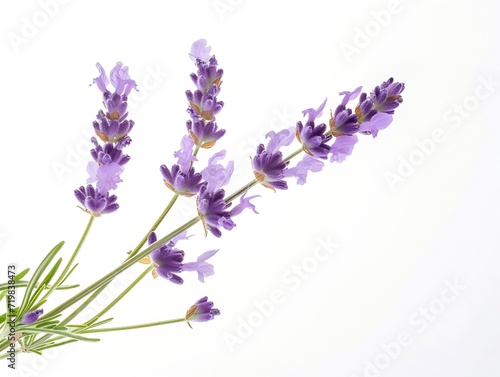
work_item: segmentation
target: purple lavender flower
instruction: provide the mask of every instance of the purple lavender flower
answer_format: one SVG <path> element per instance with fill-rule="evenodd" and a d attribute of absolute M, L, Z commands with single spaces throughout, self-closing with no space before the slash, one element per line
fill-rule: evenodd
<path fill-rule="evenodd" d="M 43 313 L 43 309 L 39 309 L 32 311 L 25 314 L 22 319 L 21 322 L 21 324 L 25 325 L 29 325 L 37 321 L 39 318 Z"/>
<path fill-rule="evenodd" d="M 315 119 L 320 116 L 326 103 L 326 99 L 316 110 L 312 109 L 307 109 L 303 111 L 304 116 L 308 114 L 308 119 L 305 125 L 304 125 L 299 121 L 296 126 L 296 136 L 301 145 L 304 152 L 311 156 L 322 159 L 326 159 L 330 148 L 326 143 L 333 137 L 331 135 L 325 136 L 326 126 L 325 124 L 315 125 Z"/>
<path fill-rule="evenodd" d="M 356 107 L 355 111 L 358 117 L 358 122 L 360 125 L 359 133 L 371 135 L 375 138 L 378 134 L 378 131 L 387 128 L 392 121 L 392 116 L 394 109 L 398 107 L 402 100 L 401 94 L 404 89 L 404 84 L 398 82 L 394 82 L 394 78 L 390 78 L 389 80 L 376 87 L 369 96 L 365 93 L 361 93 L 359 103 Z"/>
<path fill-rule="evenodd" d="M 205 93 L 199 90 L 195 90 L 195 92 L 187 91 L 186 94 L 188 100 L 191 107 L 188 110 L 192 118 L 196 116 L 201 117 L 205 121 L 210 121 L 214 120 L 216 115 L 221 111 L 224 105 L 222 101 L 217 101 L 216 96 L 219 91 L 216 85 L 211 85 Z"/>
<path fill-rule="evenodd" d="M 284 179 L 284 171 L 289 163 L 289 161 L 283 162 L 282 152 L 278 150 L 283 146 L 287 146 L 290 145 L 294 137 L 293 127 L 291 128 L 282 130 L 277 133 L 271 131 L 265 136 L 270 138 L 266 148 L 261 143 L 257 148 L 256 154 L 252 160 L 252 164 L 255 177 L 260 184 L 275 191 L 275 189 L 279 189 L 283 190 L 288 188 L 286 181 Z"/>
<path fill-rule="evenodd" d="M 95 217 L 98 217 L 104 214 L 110 213 L 116 211 L 120 206 L 116 203 L 117 195 L 109 195 L 109 192 L 102 194 L 91 185 L 90 184 L 85 187 L 82 186 L 78 189 L 74 191 L 76 197 L 82 206 L 81 209 L 91 214 Z"/>
<path fill-rule="evenodd" d="M 198 60 L 200 60 L 207 63 L 210 58 L 210 55 L 211 47 L 207 46 L 207 42 L 205 39 L 201 39 L 195 42 L 194 42 L 191 48 L 191 51 L 189 55 L 192 60 L 196 62 Z"/>
<path fill-rule="evenodd" d="M 216 191 L 227 184 L 230 180 L 234 170 L 234 161 L 229 161 L 226 167 L 225 167 L 217 162 L 224 158 L 226 153 L 225 150 L 221 150 L 213 155 L 209 160 L 206 168 L 202 170 L 201 174 L 203 178 L 207 183 L 207 189 L 212 192 Z"/>
<path fill-rule="evenodd" d="M 223 70 L 217 68 L 218 63 L 214 56 L 210 56 L 210 47 L 206 47 L 206 40 L 199 40 L 192 45 L 190 56 L 195 61 L 198 69 L 197 73 L 192 73 L 191 78 L 197 88 L 193 93 L 191 90 L 186 91 L 186 96 L 189 102 L 189 107 L 187 110 L 191 118 L 186 124 L 190 136 L 194 141 L 197 146 L 204 148 L 211 148 L 224 134 L 226 130 L 219 130 L 215 121 L 215 117 L 222 109 L 225 103 L 217 100 L 217 95 L 219 94 L 222 81 Z"/>
<path fill-rule="evenodd" d="M 187 239 L 185 231 L 176 237 L 156 249 L 147 257 L 140 261 L 143 263 L 153 263 L 154 268 L 153 273 L 154 277 L 160 276 L 167 279 L 176 284 L 182 284 L 183 280 L 178 274 L 183 271 L 197 271 L 199 282 L 204 282 L 205 277 L 213 276 L 214 272 L 214 266 L 205 262 L 219 251 L 217 250 L 212 250 L 205 252 L 199 256 L 196 262 L 183 263 L 184 255 L 184 251 L 175 248 L 176 243 L 180 240 Z M 148 237 L 148 244 L 150 245 L 157 241 L 156 234 L 152 231 Z"/>
<path fill-rule="evenodd" d="M 217 153 L 210 159 L 207 167 L 202 171 L 202 175 L 205 180 L 204 184 L 201 186 L 197 200 L 198 213 L 204 227 L 206 236 L 209 230 L 215 237 L 220 237 L 222 234 L 219 228 L 222 227 L 227 230 L 230 230 L 236 226 L 231 217 L 239 214 L 246 208 L 252 209 L 256 213 L 255 207 L 249 201 L 257 196 L 246 198 L 244 194 L 240 199 L 240 203 L 230 211 L 227 209 L 232 205 L 224 200 L 225 192 L 221 187 L 228 183 L 233 172 L 233 163 L 231 160 L 225 168 L 217 162 L 225 156 L 225 150 Z"/>
<path fill-rule="evenodd" d="M 98 165 L 95 161 L 89 161 L 87 168 L 87 172 L 89 173 L 89 177 L 87 180 L 87 184 L 97 182 L 96 187 L 98 191 L 102 194 L 106 194 L 109 190 L 117 188 L 117 184 L 124 181 L 120 177 L 120 175 L 123 171 L 123 167 L 115 162 L 110 162 L 102 165 Z"/>
<path fill-rule="evenodd" d="M 330 153 L 332 154 L 330 158 L 330 162 L 343 162 L 347 156 L 351 154 L 354 146 L 358 140 L 357 135 L 344 135 L 336 137 L 335 141 L 330 148 Z"/>
<path fill-rule="evenodd" d="M 103 101 L 106 112 L 99 110 L 96 121 L 92 122 L 96 133 L 105 144 L 101 146 L 95 137 L 90 138 L 95 147 L 90 152 L 93 161 L 88 162 L 87 171 L 89 175 L 86 187 L 81 187 L 75 191 L 75 195 L 83 207 L 82 209 L 96 217 L 102 214 L 117 211 L 116 195 L 109 195 L 109 190 L 116 189 L 118 183 L 123 181 L 119 176 L 124 170 L 123 166 L 130 160 L 130 156 L 122 154 L 122 149 L 130 144 L 131 140 L 128 134 L 135 123 L 131 120 L 125 119 L 128 115 L 127 108 L 127 97 L 131 90 L 136 88 L 136 82 L 131 79 L 127 68 L 119 61 L 110 72 L 110 79 L 106 74 L 102 66 L 98 63 L 96 64 L 100 75 L 92 80 L 103 94 Z M 114 88 L 114 93 L 110 92 L 107 87 L 110 82 Z M 91 185 L 95 182 L 97 190 Z"/>
<path fill-rule="evenodd" d="M 182 267 L 183 271 L 196 271 L 198 274 L 198 278 L 200 282 L 204 282 L 204 278 L 214 275 L 214 266 L 206 262 L 206 261 L 218 252 L 218 250 L 211 250 L 202 254 L 198 257 L 196 262 L 184 263 Z"/>
<path fill-rule="evenodd" d="M 385 82 L 378 86 L 371 92 L 370 96 L 374 104 L 374 106 L 379 112 L 383 112 L 389 114 L 393 114 L 395 110 L 403 100 L 401 94 L 405 87 L 403 83 L 395 82 L 392 77 Z"/>
<path fill-rule="evenodd" d="M 393 119 L 391 115 L 383 112 L 379 112 L 372 116 L 368 122 L 361 123 L 360 127 L 359 132 L 363 134 L 371 134 L 374 138 L 378 135 L 378 131 L 386 128 L 389 126 Z"/>
<path fill-rule="evenodd" d="M 193 155 L 193 151 L 194 141 L 187 136 L 184 136 L 181 143 L 181 149 L 173 154 L 178 158 L 177 164 L 173 165 L 170 171 L 164 164 L 160 168 L 166 186 L 177 194 L 185 196 L 193 196 L 198 192 L 202 184 L 202 177 L 201 173 L 196 173 L 192 166 L 192 162 L 197 160 Z"/>
<path fill-rule="evenodd" d="M 357 115 L 350 109 L 341 104 L 337 108 L 333 114 L 330 111 L 330 119 L 329 124 L 332 135 L 336 137 L 344 135 L 352 135 L 358 131 L 359 127 Z"/>
<path fill-rule="evenodd" d="M 186 122 L 186 125 L 190 136 L 193 140 L 195 144 L 205 149 L 211 148 L 216 142 L 218 140 L 223 137 L 226 131 L 223 129 L 218 129 L 216 122 L 210 121 L 205 123 L 201 118 L 197 117 L 193 117 L 193 119 Z"/>
<path fill-rule="evenodd" d="M 107 163 L 114 162 L 121 166 L 125 165 L 130 159 L 130 156 L 123 154 L 122 149 L 130 143 L 131 141 L 130 137 L 127 136 L 114 145 L 113 143 L 106 143 L 103 147 L 100 145 L 95 137 L 91 137 L 91 142 L 94 144 L 95 148 L 91 149 L 90 153 L 95 162 L 99 165 L 102 165 Z"/>
<path fill-rule="evenodd" d="M 178 274 L 183 271 L 182 264 L 184 257 L 184 251 L 174 248 L 176 242 L 170 241 L 167 243 L 160 246 L 152 252 L 149 255 L 154 266 L 153 277 L 160 276 L 176 284 L 183 284 L 183 280 Z M 149 245 L 153 244 L 157 240 L 154 231 L 148 237 L 148 241 Z"/>
<path fill-rule="evenodd" d="M 100 109 L 97 115 L 97 120 L 93 124 L 96 134 L 105 142 L 117 142 L 126 136 L 130 131 L 135 123 L 131 120 L 127 120 L 127 97 L 131 90 L 137 86 L 134 80 L 131 79 L 128 73 L 128 67 L 124 67 L 119 61 L 110 73 L 111 80 L 107 77 L 104 69 L 98 62 L 96 65 L 100 73 L 100 75 L 92 81 L 96 84 L 103 94 L 103 102 L 106 109 L 106 114 Z M 113 94 L 106 88 L 110 81 L 115 89 Z"/>
<path fill-rule="evenodd" d="M 284 170 L 284 177 L 293 177 L 297 178 L 297 184 L 302 185 L 306 183 L 307 175 L 309 171 L 316 172 L 321 171 L 324 164 L 320 161 L 315 158 L 308 155 L 304 155 L 303 159 L 294 167 L 290 168 Z"/>
<path fill-rule="evenodd" d="M 190 307 L 186 314 L 186 321 L 197 322 L 205 322 L 211 320 L 213 320 L 215 316 L 220 315 L 219 309 L 213 308 L 213 302 L 209 301 L 207 295 L 197 301 L 195 304 Z"/>
<path fill-rule="evenodd" d="M 218 227 L 222 227 L 227 230 L 230 230 L 235 227 L 235 223 L 231 219 L 230 212 L 226 209 L 230 207 L 230 205 L 224 201 L 225 192 L 222 188 L 214 192 L 208 190 L 207 184 L 204 184 L 200 190 L 197 199 L 197 205 L 199 217 L 201 218 L 205 231 L 205 237 L 207 234 L 207 230 L 217 237 L 221 237 L 222 233 Z"/>
<path fill-rule="evenodd" d="M 96 133 L 102 141 L 107 142 L 115 143 L 126 137 L 128 133 L 133 129 L 134 121 L 125 119 L 119 120 L 122 118 L 115 119 L 110 117 L 113 115 L 106 114 L 101 110 L 99 110 L 97 116 L 97 120 L 93 122 L 93 125 Z"/>
<path fill-rule="evenodd" d="M 100 75 L 92 81 L 98 86 L 98 87 L 101 92 L 105 93 L 110 91 L 105 87 L 111 82 L 111 83 L 115 89 L 115 93 L 119 95 L 123 95 L 128 96 L 132 89 L 136 88 L 136 82 L 130 78 L 130 76 L 128 73 L 128 67 L 124 66 L 122 62 L 117 62 L 114 68 L 111 70 L 110 75 L 111 81 L 107 76 L 103 68 L 100 63 L 95 63 L 99 71 Z"/>

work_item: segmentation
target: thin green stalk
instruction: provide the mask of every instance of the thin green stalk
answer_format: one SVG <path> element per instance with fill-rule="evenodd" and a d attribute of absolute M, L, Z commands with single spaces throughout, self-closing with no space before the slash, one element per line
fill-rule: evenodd
<path fill-rule="evenodd" d="M 48 297 L 65 279 L 67 277 L 66 275 L 70 269 L 86 239 L 93 224 L 95 217 L 92 215 L 90 215 L 90 218 L 84 231 L 71 257 L 66 266 L 59 277 L 53 285 L 49 288 L 48 292 L 44 295 L 40 301 L 42 301 Z"/>
<path fill-rule="evenodd" d="M 143 238 L 133 251 L 132 250 L 127 259 L 128 259 L 134 256 L 142 247 L 146 242 L 151 232 L 155 231 L 160 224 L 171 209 L 175 203 L 179 196 L 179 194 L 175 194 L 170 201 L 162 213 L 151 227 Z"/>
<path fill-rule="evenodd" d="M 160 239 L 156 242 L 127 260 L 104 276 L 65 302 L 61 304 L 43 316 L 45 318 L 53 316 L 63 311 L 89 294 L 112 280 L 116 276 L 133 265 L 141 259 L 149 254 L 160 246 L 179 234 L 188 229 L 195 224 L 200 221 L 200 217 L 195 217 Z"/>
<path fill-rule="evenodd" d="M 130 256 L 119 266 L 77 294 L 43 316 L 46 317 L 52 316 L 61 312 L 80 300 L 92 292 L 108 283 L 117 275 L 130 267 L 157 248 L 162 245 L 200 221 L 200 218 L 197 216 L 182 225 L 145 249 Z M 226 198 L 225 201 L 230 202 L 247 191 L 259 182 L 255 179 L 254 179 Z M 288 161 L 303 151 L 299 149 L 283 160 Z"/>
<path fill-rule="evenodd" d="M 155 222 L 141 240 L 134 250 L 132 250 L 126 260 L 128 260 L 136 254 L 142 247 L 146 242 L 150 233 L 156 230 L 159 225 L 171 209 L 180 195 L 175 194 L 167 205 L 164 210 Z M 74 318 L 82 311 L 104 290 L 111 280 L 98 289 L 82 304 L 66 318 L 62 321 L 61 321 L 60 325 L 62 326 L 70 322 Z M 105 308 L 105 312 L 110 309 Z"/>
<path fill-rule="evenodd" d="M 118 296 L 109 304 L 102 310 L 97 314 L 90 320 L 84 323 L 84 325 L 89 326 L 100 318 L 107 312 L 117 303 L 141 280 L 154 268 L 151 264 Z"/>
<path fill-rule="evenodd" d="M 143 324 L 126 326 L 107 328 L 98 328 L 81 331 L 81 333 L 85 334 L 90 333 L 105 332 L 118 331 L 136 329 L 150 327 L 163 325 L 168 324 L 183 322 L 187 321 L 186 320 L 185 318 L 179 318 L 177 319 L 169 320 L 149 323 Z"/>

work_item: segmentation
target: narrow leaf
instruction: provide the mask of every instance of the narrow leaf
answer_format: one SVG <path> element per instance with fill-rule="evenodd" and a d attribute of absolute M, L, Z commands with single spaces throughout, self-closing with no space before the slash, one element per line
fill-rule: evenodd
<path fill-rule="evenodd" d="M 25 276 L 29 273 L 30 269 L 31 268 L 26 268 L 26 269 L 17 274 L 15 278 L 13 279 L 17 282 L 18 282 Z"/>
<path fill-rule="evenodd" d="M 45 257 L 35 271 L 26 288 L 25 294 L 19 310 L 19 316 L 24 316 L 28 310 L 27 304 L 30 302 L 32 292 L 41 276 L 52 260 L 62 247 L 64 245 L 64 241 L 59 242 Z"/>

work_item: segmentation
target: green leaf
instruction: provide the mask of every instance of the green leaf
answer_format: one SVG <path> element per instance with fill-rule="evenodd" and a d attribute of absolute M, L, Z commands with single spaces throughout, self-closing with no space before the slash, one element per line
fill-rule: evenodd
<path fill-rule="evenodd" d="M 26 269 L 17 274 L 15 278 L 13 279 L 17 282 L 19 282 L 23 277 L 29 273 L 30 269 L 31 268 L 26 268 Z"/>
<path fill-rule="evenodd" d="M 60 284 L 63 284 L 66 280 L 69 277 L 79 264 L 77 262 L 66 275 L 62 280 Z"/>
<path fill-rule="evenodd" d="M 34 304 L 36 300 L 40 295 L 43 291 L 45 289 L 48 287 L 51 280 L 57 271 L 62 262 L 62 258 L 59 258 L 40 284 L 29 303 L 28 307 L 30 311 L 35 307 L 39 307 L 42 305 L 38 304 Z M 42 301 L 46 301 L 48 294 L 47 294 L 43 297 Z"/>
<path fill-rule="evenodd" d="M 68 338 L 85 341 L 92 342 L 96 342 L 101 340 L 97 338 L 89 338 L 75 333 L 70 331 L 64 330 L 44 328 L 42 329 L 31 326 L 20 326 L 18 331 L 22 332 L 24 334 L 33 334 L 38 333 L 47 334 L 60 335 Z"/>
<path fill-rule="evenodd" d="M 78 341 L 74 339 L 70 339 L 59 343 L 48 343 L 39 347 L 37 347 L 37 350 L 40 351 L 55 347 L 61 346 L 70 343 L 76 342 Z"/>
<path fill-rule="evenodd" d="M 26 288 L 25 294 L 19 310 L 19 315 L 24 316 L 28 310 L 28 304 L 31 299 L 31 295 L 41 276 L 52 260 L 62 247 L 64 245 L 64 241 L 59 242 L 45 257 L 35 271 Z"/>
<path fill-rule="evenodd" d="M 66 290 L 76 288 L 80 286 L 79 284 L 75 284 L 71 285 L 67 285 L 65 286 L 61 285 L 54 289 L 58 290 Z M 16 284 L 16 288 L 24 288 L 28 286 L 29 282 L 30 281 L 22 280 Z M 2 292 L 7 290 L 9 286 L 7 283 L 3 283 L 5 284 L 0 284 L 0 291 L 2 291 Z M 49 286 L 44 289 L 48 289 L 52 287 L 51 286 Z M 36 288 L 40 285 L 36 285 L 35 288 Z"/>
<path fill-rule="evenodd" d="M 54 316 L 50 318 L 46 318 L 40 319 L 33 324 L 34 325 L 37 327 L 50 327 L 54 325 L 57 325 L 59 322 L 56 318 L 61 316 L 63 314 L 61 313 L 59 314 Z"/>
<path fill-rule="evenodd" d="M 0 291 L 0 301 L 4 298 L 7 292 L 6 290 L 4 291 Z"/>
<path fill-rule="evenodd" d="M 113 319 L 112 317 L 107 319 L 93 324 L 88 327 L 89 329 L 94 328 L 107 323 L 112 321 L 114 318 Z"/>
<path fill-rule="evenodd" d="M 30 311 L 35 310 L 35 302 L 46 287 L 43 283 L 42 285 L 40 285 L 32 296 L 30 300 L 27 305 L 27 312 Z"/>
<path fill-rule="evenodd" d="M 73 289 L 81 286 L 79 285 L 81 284 L 72 284 L 74 285 L 70 285 L 62 286 L 62 285 L 57 287 L 56 290 L 66 290 Z"/>

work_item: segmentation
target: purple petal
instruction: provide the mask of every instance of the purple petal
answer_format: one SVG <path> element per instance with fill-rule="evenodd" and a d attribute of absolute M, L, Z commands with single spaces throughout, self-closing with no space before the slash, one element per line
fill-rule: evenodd
<path fill-rule="evenodd" d="M 348 102 L 357 98 L 357 97 L 360 93 L 361 92 L 362 86 L 360 86 L 357 88 L 352 92 L 347 91 L 339 92 L 339 95 L 344 95 L 341 105 L 345 106 Z"/>
<path fill-rule="evenodd" d="M 186 173 L 191 166 L 191 161 L 197 161 L 196 157 L 193 156 L 193 151 L 194 141 L 189 136 L 185 135 L 181 141 L 181 150 L 174 152 L 174 157 L 178 157 L 178 163 L 181 167 L 182 172 Z"/>
<path fill-rule="evenodd" d="M 96 174 L 97 182 L 96 186 L 100 193 L 104 194 L 112 189 L 116 189 L 119 182 L 124 182 L 120 179 L 120 175 L 123 171 L 125 169 L 116 162 L 112 162 L 107 164 L 101 165 L 97 170 Z"/>
<path fill-rule="evenodd" d="M 216 153 L 210 158 L 208 162 L 208 166 L 201 172 L 203 179 L 207 182 L 208 186 L 207 188 L 209 192 L 214 192 L 229 182 L 234 170 L 234 161 L 229 161 L 225 169 L 222 165 L 216 162 L 225 157 L 225 151 L 223 150 Z"/>
<path fill-rule="evenodd" d="M 324 164 L 317 159 L 308 155 L 304 155 L 303 159 L 298 163 L 295 167 L 287 169 L 284 172 L 285 177 L 293 177 L 297 178 L 297 184 L 302 185 L 306 183 L 307 175 L 309 171 L 313 172 L 317 172 L 321 171 Z"/>
<path fill-rule="evenodd" d="M 360 132 L 371 134 L 375 138 L 380 130 L 387 128 L 390 124 L 394 118 L 389 114 L 380 112 L 371 117 L 370 121 L 362 123 L 360 127 Z"/>
<path fill-rule="evenodd" d="M 248 208 L 252 210 L 254 213 L 258 214 L 255 207 L 250 201 L 252 199 L 257 197 L 261 197 L 259 195 L 255 195 L 248 198 L 244 198 L 247 192 L 245 192 L 240 198 L 240 203 L 233 208 L 230 212 L 230 217 L 235 216 L 241 213 L 244 209 Z"/>
<path fill-rule="evenodd" d="M 266 138 L 269 137 L 270 139 L 267 146 L 266 150 L 269 154 L 273 154 L 279 150 L 283 146 L 287 146 L 291 144 L 294 139 L 295 135 L 295 127 L 290 127 L 290 128 L 282 130 L 277 133 L 271 131 L 266 134 Z"/>
<path fill-rule="evenodd" d="M 309 115 L 308 120 L 308 122 L 314 122 L 317 117 L 321 116 L 323 110 L 327 101 L 327 98 L 325 98 L 325 99 L 320 106 L 316 110 L 311 108 L 307 109 L 302 112 L 304 116 L 307 114 Z"/>
<path fill-rule="evenodd" d="M 354 146 L 358 140 L 357 135 L 344 135 L 336 138 L 335 142 L 333 144 L 330 149 L 332 155 L 330 159 L 331 162 L 343 162 L 347 156 L 351 154 Z"/>
<path fill-rule="evenodd" d="M 191 59 L 192 60 L 196 62 L 197 59 L 202 61 L 204 62 L 208 62 L 210 58 L 210 54 L 211 48 L 210 46 L 207 46 L 207 41 L 204 39 L 200 39 L 192 44 L 191 50 L 189 55 Z"/>
<path fill-rule="evenodd" d="M 104 93 L 107 91 L 106 87 L 109 82 L 110 82 L 103 68 L 100 63 L 96 63 L 96 67 L 97 67 L 99 71 L 99 75 L 98 77 L 93 79 L 93 83 L 97 85 L 99 90 Z"/>
<path fill-rule="evenodd" d="M 220 250 L 211 250 L 204 253 L 199 256 L 196 262 L 192 262 L 183 264 L 183 270 L 188 271 L 198 271 L 198 278 L 200 282 L 204 282 L 204 278 L 214 275 L 214 269 L 213 265 L 205 262 Z"/>

